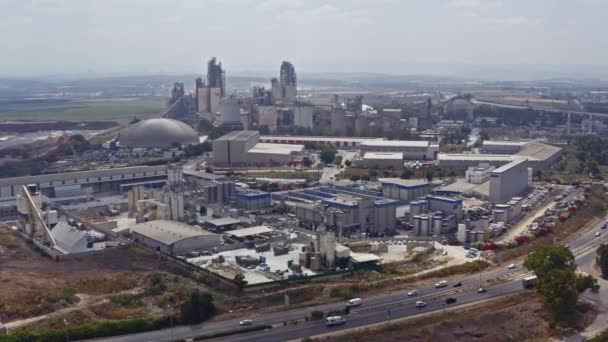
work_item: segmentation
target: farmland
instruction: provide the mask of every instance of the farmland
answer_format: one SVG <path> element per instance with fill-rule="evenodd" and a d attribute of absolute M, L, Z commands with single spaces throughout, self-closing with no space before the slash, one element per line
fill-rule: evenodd
<path fill-rule="evenodd" d="M 112 121 L 123 123 L 130 121 L 133 117 L 144 118 L 160 114 L 165 110 L 166 106 L 165 99 L 158 97 L 148 97 L 146 98 L 132 98 L 89 100 L 56 100 L 24 101 L 14 102 L 4 101 L 0 102 L 0 120 L 33 120 L 37 121 L 52 120 L 79 121 Z"/>

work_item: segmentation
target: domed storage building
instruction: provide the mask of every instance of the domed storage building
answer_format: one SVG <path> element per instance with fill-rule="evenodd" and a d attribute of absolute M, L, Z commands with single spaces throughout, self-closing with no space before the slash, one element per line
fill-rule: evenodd
<path fill-rule="evenodd" d="M 199 137 L 197 132 L 187 124 L 177 120 L 165 118 L 153 118 L 138 122 L 132 125 L 125 131 L 120 134 L 119 141 L 121 146 L 125 146 L 141 148 L 166 147 L 171 147 L 174 143 L 178 143 L 182 145 L 195 144 L 199 143 Z"/>

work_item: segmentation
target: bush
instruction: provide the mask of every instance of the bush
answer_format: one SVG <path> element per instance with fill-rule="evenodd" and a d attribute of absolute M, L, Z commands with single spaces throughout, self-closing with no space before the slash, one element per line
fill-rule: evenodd
<path fill-rule="evenodd" d="M 194 291 L 186 301 L 182 304 L 181 311 L 181 318 L 184 323 L 191 324 L 195 324 L 200 323 L 212 317 L 215 313 L 215 307 L 212 295 L 206 293 L 202 293 L 198 291 Z"/>

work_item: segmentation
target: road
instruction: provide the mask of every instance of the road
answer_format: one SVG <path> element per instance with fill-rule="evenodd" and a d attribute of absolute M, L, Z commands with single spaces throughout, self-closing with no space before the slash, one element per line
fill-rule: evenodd
<path fill-rule="evenodd" d="M 457 288 L 452 287 L 453 280 L 446 288 L 437 289 L 433 287 L 417 288 L 419 295 L 415 297 L 407 297 L 407 290 L 398 291 L 364 298 L 364 305 L 353 309 L 347 317 L 347 323 L 339 327 L 327 328 L 322 321 L 303 321 L 304 317 L 309 316 L 311 311 L 317 310 L 326 311 L 344 308 L 344 303 L 335 303 L 268 314 L 243 317 L 241 319 L 252 319 L 255 324 L 271 324 L 274 328 L 267 331 L 258 331 L 229 336 L 214 340 L 219 341 L 282 341 L 347 329 L 385 321 L 391 319 L 405 317 L 444 309 L 447 296 L 457 298 L 457 303 L 450 305 L 452 307 L 518 292 L 524 290 L 520 280 L 529 274 L 521 265 L 516 265 L 516 269 L 510 270 L 503 266 L 478 274 L 471 275 L 458 279 L 463 285 Z M 191 326 L 182 326 L 171 329 L 115 337 L 101 340 L 115 342 L 131 342 L 170 341 L 176 339 L 190 338 L 204 334 L 233 330 L 238 327 L 239 319 Z M 601 230 L 601 223 L 597 226 L 581 235 L 575 240 L 568 244 L 578 260 L 587 260 L 588 255 L 595 252 L 595 247 L 608 236 L 608 230 Z M 415 302 L 419 300 L 425 301 L 428 305 L 423 308 L 415 308 Z M 476 293 L 480 283 L 489 291 L 482 294 Z M 289 324 L 283 327 L 283 322 L 297 320 L 299 324 Z M 593 235 L 598 231 L 602 232 L 601 238 Z"/>

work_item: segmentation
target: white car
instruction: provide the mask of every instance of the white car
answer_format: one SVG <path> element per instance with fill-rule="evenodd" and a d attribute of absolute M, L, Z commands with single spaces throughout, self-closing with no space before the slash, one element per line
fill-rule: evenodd
<path fill-rule="evenodd" d="M 514 264 L 510 264 L 508 267 L 508 269 L 513 269 L 517 266 Z"/>
<path fill-rule="evenodd" d="M 252 320 L 248 319 L 244 320 L 241 320 L 239 323 L 240 326 L 247 326 L 252 324 L 253 323 Z"/>
<path fill-rule="evenodd" d="M 602 234 L 600 233 L 599 231 L 595 233 L 595 236 L 598 237 Z"/>
<path fill-rule="evenodd" d="M 426 306 L 427 304 L 423 301 L 417 301 L 415 305 L 417 306 L 415 307 L 421 308 Z"/>
<path fill-rule="evenodd" d="M 419 293 L 416 292 L 418 291 L 416 290 L 415 289 L 410 291 L 406 294 L 411 297 L 411 296 L 415 296 Z"/>
<path fill-rule="evenodd" d="M 442 281 L 441 281 L 435 284 L 435 288 L 442 288 L 447 286 L 448 282 L 444 280 Z"/>

